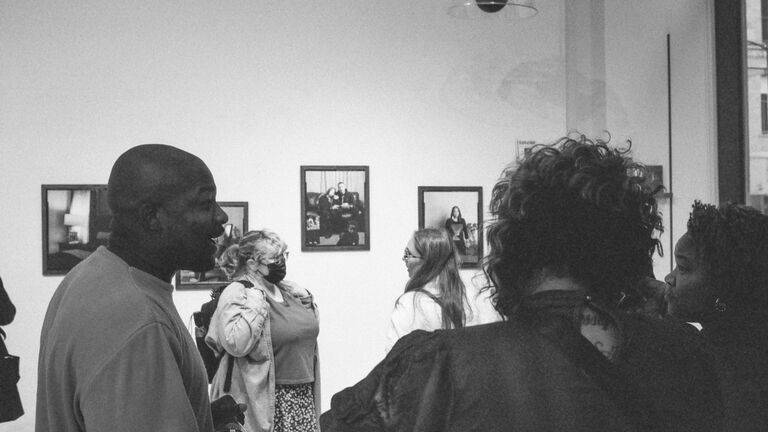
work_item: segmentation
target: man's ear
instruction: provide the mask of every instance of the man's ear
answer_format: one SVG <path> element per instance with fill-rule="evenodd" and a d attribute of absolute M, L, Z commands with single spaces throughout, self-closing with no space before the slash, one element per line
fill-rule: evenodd
<path fill-rule="evenodd" d="M 158 231 L 161 229 L 162 225 L 159 219 L 159 209 L 156 204 L 148 203 L 142 203 L 138 210 L 139 219 L 141 226 L 147 230 L 152 231 Z"/>

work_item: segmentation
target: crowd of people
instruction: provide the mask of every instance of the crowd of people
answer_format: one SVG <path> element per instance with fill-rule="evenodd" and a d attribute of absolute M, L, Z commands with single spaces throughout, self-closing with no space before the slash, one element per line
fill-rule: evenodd
<path fill-rule="evenodd" d="M 541 146 L 504 170 L 492 192 L 490 206 L 493 219 L 486 231 L 490 249 L 482 264 L 485 283 L 480 293 L 470 293 L 458 273 L 467 224 L 456 206 L 442 228 L 417 229 L 407 241 L 402 259 L 409 277 L 401 295 L 395 300 L 386 336 L 385 357 L 364 379 L 333 395 L 329 411 L 320 414 L 318 351 L 319 316 L 312 293 L 297 283 L 286 281 L 287 244 L 270 230 L 250 231 L 224 251 L 217 261 L 231 282 L 220 290 L 204 341 L 220 358 L 210 389 L 202 359 L 172 300 L 171 276 L 180 269 L 204 272 L 214 267 L 215 242 L 228 218 L 216 202 L 216 184 L 203 160 L 169 145 L 135 146 L 116 159 L 109 180 L 109 203 L 113 216 L 111 241 L 69 272 L 52 298 L 43 325 L 39 358 L 36 431 L 133 430 L 206 431 L 239 429 L 250 432 L 318 431 L 768 431 L 768 216 L 744 205 L 694 203 L 686 231 L 674 250 L 676 265 L 663 286 L 652 276 L 652 259 L 659 250 L 662 219 L 642 165 L 607 143 L 580 137 L 565 137 L 550 146 Z M 346 189 L 342 183 L 320 198 L 320 208 L 344 205 Z"/>

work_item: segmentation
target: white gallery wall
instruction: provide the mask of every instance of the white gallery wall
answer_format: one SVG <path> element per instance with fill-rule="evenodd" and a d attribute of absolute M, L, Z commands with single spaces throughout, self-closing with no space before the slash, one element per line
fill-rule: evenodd
<path fill-rule="evenodd" d="M 666 85 L 666 45 L 659 46 L 669 32 L 687 42 L 676 49 L 673 87 L 680 98 L 673 98 L 675 146 L 675 192 L 683 200 L 716 198 L 713 130 L 711 0 L 646 0 L 657 8 L 641 8 L 629 0 L 581 1 L 541 0 L 536 18 L 514 22 L 455 20 L 445 13 L 446 0 L 356 2 L 329 0 L 318 2 L 173 0 L 161 2 L 130 0 L 112 1 L 0 0 L 0 236 L 0 274 L 18 310 L 15 322 L 7 327 L 9 351 L 21 357 L 21 393 L 27 414 L 12 424 L 0 424 L 0 430 L 33 431 L 39 334 L 49 299 L 62 277 L 42 275 L 40 184 L 105 184 L 117 155 L 136 144 L 156 142 L 175 145 L 201 157 L 213 171 L 221 201 L 248 201 L 251 228 L 269 227 L 289 243 L 288 278 L 304 284 L 315 294 L 321 316 L 320 350 L 324 409 L 332 394 L 362 378 L 383 356 L 384 332 L 388 315 L 407 278 L 401 253 L 418 220 L 417 186 L 483 186 L 486 209 L 492 186 L 502 169 L 517 156 L 516 141 L 550 142 L 573 127 L 595 134 L 603 123 L 617 138 L 632 137 L 634 154 L 655 164 L 667 164 Z M 370 251 L 301 253 L 300 165 L 368 165 L 370 169 Z M 206 291 L 177 291 L 174 299 L 184 321 L 208 297 Z M 567 46 L 590 54 L 590 69 L 566 52 Z M 588 94 L 579 93 L 585 75 L 591 81 Z M 468 284 L 476 272 L 463 272 Z M 606 93 L 605 104 L 594 102 Z M 94 326 L 118 326 L 117 321 Z M 667 271 L 661 263 L 656 275 Z"/>

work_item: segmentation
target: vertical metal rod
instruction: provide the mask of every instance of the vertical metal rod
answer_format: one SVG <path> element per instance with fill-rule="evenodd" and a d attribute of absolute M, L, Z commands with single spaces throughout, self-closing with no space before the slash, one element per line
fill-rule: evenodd
<path fill-rule="evenodd" d="M 673 191 L 673 166 L 672 153 L 673 149 L 672 144 L 672 105 L 671 82 L 671 38 L 669 32 L 666 36 L 667 50 L 667 81 L 668 111 L 668 166 L 669 180 L 668 184 L 669 214 L 669 230 L 670 246 L 667 252 L 670 260 L 670 270 L 674 269 L 674 235 L 673 202 L 674 198 Z"/>

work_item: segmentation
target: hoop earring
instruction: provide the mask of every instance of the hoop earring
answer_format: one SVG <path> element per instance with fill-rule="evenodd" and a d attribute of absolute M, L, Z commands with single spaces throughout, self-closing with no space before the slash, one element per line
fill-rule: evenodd
<path fill-rule="evenodd" d="M 716 311 L 720 313 L 724 312 L 727 310 L 727 306 L 726 303 L 722 302 L 721 302 L 720 298 L 717 298 L 714 306 Z"/>

